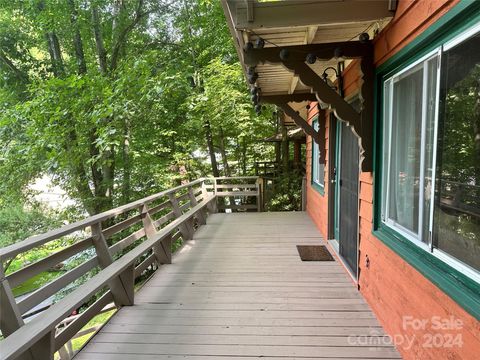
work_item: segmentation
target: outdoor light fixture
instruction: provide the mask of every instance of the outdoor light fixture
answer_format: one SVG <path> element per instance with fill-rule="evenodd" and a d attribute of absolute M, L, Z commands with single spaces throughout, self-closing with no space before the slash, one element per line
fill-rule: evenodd
<path fill-rule="evenodd" d="M 248 81 L 250 84 L 254 84 L 258 78 L 258 74 L 257 73 L 254 73 L 250 75 L 249 73 L 248 77 Z"/>
<path fill-rule="evenodd" d="M 328 81 L 328 75 L 327 71 L 329 70 L 333 70 L 333 73 L 334 71 L 336 77 L 338 78 L 338 73 L 336 69 L 334 67 L 330 66 L 331 67 L 327 67 L 323 72 L 322 77 L 325 82 L 333 89 L 336 90 L 336 87 L 329 84 Z"/>
<path fill-rule="evenodd" d="M 315 54 L 311 53 L 307 54 L 306 58 L 306 62 L 309 64 L 313 64 L 315 63 L 317 58 Z"/>
<path fill-rule="evenodd" d="M 359 39 L 360 43 L 364 44 L 368 42 L 370 37 L 369 38 L 369 34 L 364 32 L 359 35 Z"/>
<path fill-rule="evenodd" d="M 260 49 L 264 48 L 265 44 L 265 40 L 260 37 L 256 40 L 255 44 L 255 48 Z"/>
<path fill-rule="evenodd" d="M 286 61 L 289 57 L 289 55 L 290 55 L 288 50 L 286 49 L 281 49 L 281 50 L 279 54 L 280 58 L 282 61 Z"/>
<path fill-rule="evenodd" d="M 253 49 L 253 47 L 254 47 L 252 42 L 247 42 L 246 44 L 245 42 L 244 49 L 244 50 L 248 52 L 249 51 Z"/>

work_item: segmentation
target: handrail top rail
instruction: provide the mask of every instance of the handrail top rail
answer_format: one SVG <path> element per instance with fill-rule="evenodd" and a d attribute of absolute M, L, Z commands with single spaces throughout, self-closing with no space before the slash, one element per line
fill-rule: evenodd
<path fill-rule="evenodd" d="M 154 246 L 157 242 L 161 241 L 184 222 L 192 217 L 200 210 L 212 201 L 216 199 L 216 195 L 211 195 L 163 228 L 153 237 L 145 241 L 108 266 L 103 269 L 87 282 L 83 284 L 58 302 L 54 304 L 42 314 L 20 328 L 0 342 L 1 350 L 2 360 L 8 360 L 13 359 L 28 349 L 30 345 L 35 343 L 48 333 L 54 326 L 66 317 L 84 301 L 89 297 L 105 286 L 109 281 L 133 264 L 137 258 Z"/>
<path fill-rule="evenodd" d="M 0 249 L 0 263 L 15 256 L 20 253 L 27 251 L 35 247 L 42 245 L 47 242 L 52 240 L 69 234 L 78 230 L 84 229 L 86 227 L 106 220 L 110 218 L 121 214 L 145 204 L 147 204 L 160 198 L 183 189 L 191 187 L 205 181 L 205 178 L 199 178 L 199 179 L 146 197 L 110 210 L 97 214 L 53 230 L 45 233 L 32 236 L 24 240 Z"/>
<path fill-rule="evenodd" d="M 214 179 L 217 180 L 236 180 L 245 179 L 249 179 L 251 180 L 260 178 L 260 176 L 237 176 L 233 177 L 218 177 L 206 178 L 206 180 Z"/>

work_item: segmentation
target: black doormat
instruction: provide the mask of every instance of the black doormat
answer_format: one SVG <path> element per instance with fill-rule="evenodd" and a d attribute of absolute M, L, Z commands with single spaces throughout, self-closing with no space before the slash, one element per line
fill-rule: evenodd
<path fill-rule="evenodd" d="M 297 245 L 297 249 L 302 261 L 334 261 L 334 259 L 330 253 L 325 246 L 321 245 Z"/>

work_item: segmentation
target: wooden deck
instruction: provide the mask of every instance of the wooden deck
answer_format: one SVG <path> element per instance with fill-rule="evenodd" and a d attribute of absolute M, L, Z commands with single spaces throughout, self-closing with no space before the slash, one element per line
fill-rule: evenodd
<path fill-rule="evenodd" d="M 122 308 L 75 358 L 76 360 L 171 359 L 218 359 L 222 358 L 249 359 L 256 357 L 270 358 L 375 359 L 399 359 L 399 355 L 393 347 L 381 344 L 380 338 L 384 333 L 375 317 L 340 264 L 336 262 L 301 262 L 295 244 L 321 244 L 321 237 L 306 213 L 292 213 L 260 213 L 214 214 L 187 245 L 173 259 L 173 264 L 163 266 L 137 294 L 134 306 Z"/>

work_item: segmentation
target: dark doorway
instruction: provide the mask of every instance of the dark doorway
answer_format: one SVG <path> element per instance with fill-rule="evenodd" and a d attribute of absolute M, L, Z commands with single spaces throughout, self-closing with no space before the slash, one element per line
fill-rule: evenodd
<path fill-rule="evenodd" d="M 338 159 L 337 180 L 337 195 L 338 232 L 339 252 L 355 277 L 357 276 L 358 248 L 358 191 L 359 169 L 359 152 L 358 139 L 347 125 L 343 122 L 339 122 L 338 131 L 339 129 L 339 145 Z"/>

